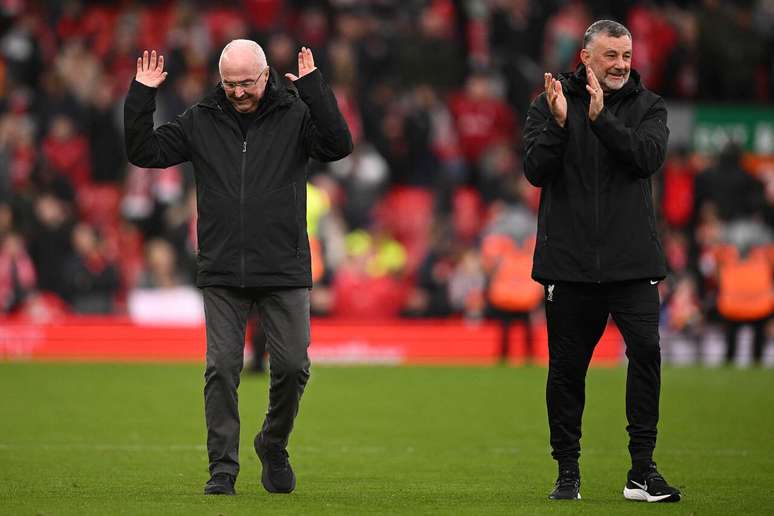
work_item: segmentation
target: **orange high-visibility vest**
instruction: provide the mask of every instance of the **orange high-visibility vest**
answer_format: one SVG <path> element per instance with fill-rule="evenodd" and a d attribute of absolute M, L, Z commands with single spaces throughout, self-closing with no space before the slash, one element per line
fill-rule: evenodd
<path fill-rule="evenodd" d="M 755 249 L 744 259 L 739 258 L 737 253 L 728 253 L 719 265 L 719 276 L 717 306 L 719 312 L 724 318 L 735 321 L 748 321 L 761 319 L 770 316 L 774 310 L 774 282 L 772 278 L 772 265 L 764 249 Z"/>

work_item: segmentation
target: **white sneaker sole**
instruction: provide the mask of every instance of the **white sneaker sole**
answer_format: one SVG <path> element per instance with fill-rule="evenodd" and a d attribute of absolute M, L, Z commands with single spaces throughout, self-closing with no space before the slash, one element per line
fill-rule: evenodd
<path fill-rule="evenodd" d="M 630 489 L 624 486 L 623 493 L 624 497 L 629 500 L 651 502 L 659 502 L 671 497 L 671 494 L 661 495 L 651 495 L 646 491 L 642 489 Z"/>

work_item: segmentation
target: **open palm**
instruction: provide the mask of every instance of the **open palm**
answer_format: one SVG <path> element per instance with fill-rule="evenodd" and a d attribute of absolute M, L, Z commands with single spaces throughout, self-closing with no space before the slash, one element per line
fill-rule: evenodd
<path fill-rule="evenodd" d="M 292 81 L 295 81 L 304 76 L 310 73 L 316 69 L 314 62 L 314 58 L 311 49 L 303 46 L 301 50 L 298 54 L 298 62 L 299 76 L 289 73 L 285 74 L 285 77 Z"/>
<path fill-rule="evenodd" d="M 163 55 L 157 55 L 155 49 L 149 53 L 146 49 L 141 57 L 137 59 L 137 70 L 135 79 L 142 84 L 149 87 L 156 88 L 166 79 L 168 73 L 163 71 L 164 67 L 164 59 Z"/>
<path fill-rule="evenodd" d="M 563 92 L 561 82 L 553 78 L 550 73 L 545 73 L 544 76 L 546 99 L 550 110 L 556 121 L 559 126 L 564 127 L 567 116 L 567 102 Z"/>

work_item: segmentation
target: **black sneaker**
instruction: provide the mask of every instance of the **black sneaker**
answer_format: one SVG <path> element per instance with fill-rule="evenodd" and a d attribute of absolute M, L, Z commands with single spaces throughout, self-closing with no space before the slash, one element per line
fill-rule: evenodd
<path fill-rule="evenodd" d="M 204 490 L 204 495 L 236 495 L 234 486 L 235 482 L 235 478 L 231 475 L 226 473 L 215 473 L 206 484 Z"/>
<path fill-rule="evenodd" d="M 660 473 L 657 470 L 654 462 L 650 468 L 643 473 L 636 473 L 632 470 L 629 471 L 626 485 L 623 490 L 623 494 L 626 499 L 638 501 L 655 502 L 677 502 L 681 500 L 681 494 L 679 490 L 670 486 Z"/>
<path fill-rule="evenodd" d="M 580 500 L 581 496 L 579 491 L 580 487 L 580 476 L 578 470 L 561 470 L 558 477 L 553 490 L 549 495 L 548 498 L 554 500 Z"/>
<path fill-rule="evenodd" d="M 290 493 L 295 489 L 296 483 L 296 479 L 289 461 L 289 456 L 285 448 L 279 445 L 264 443 L 260 433 L 256 437 L 254 443 L 254 447 L 262 465 L 262 474 L 261 479 L 263 487 L 269 492 L 274 493 Z"/>

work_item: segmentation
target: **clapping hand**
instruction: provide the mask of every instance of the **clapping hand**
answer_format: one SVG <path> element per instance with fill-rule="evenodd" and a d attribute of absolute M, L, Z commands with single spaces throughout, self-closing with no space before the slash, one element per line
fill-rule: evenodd
<path fill-rule="evenodd" d="M 546 98 L 549 108 L 559 126 L 564 128 L 567 116 L 567 102 L 562 89 L 560 81 L 554 79 L 550 73 L 545 73 L 544 75 Z"/>
<path fill-rule="evenodd" d="M 138 82 L 148 87 L 157 88 L 167 78 L 167 72 L 163 72 L 164 66 L 164 59 L 163 55 L 158 55 L 154 49 L 150 54 L 145 50 L 142 57 L 137 59 L 137 70 L 135 78 Z"/>
<path fill-rule="evenodd" d="M 314 63 L 314 58 L 311 49 L 306 47 L 302 47 L 298 54 L 298 76 L 290 73 L 285 74 L 285 77 L 292 81 L 295 81 L 314 71 L 316 67 Z"/>
<path fill-rule="evenodd" d="M 604 93 L 600 84 L 595 75 L 589 67 L 586 68 L 587 76 L 587 83 L 586 88 L 590 95 L 589 112 L 589 119 L 594 122 L 604 106 Z"/>

